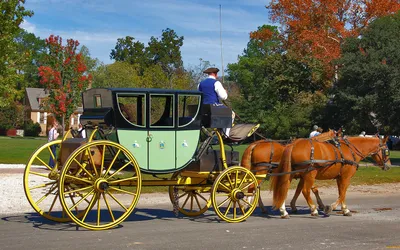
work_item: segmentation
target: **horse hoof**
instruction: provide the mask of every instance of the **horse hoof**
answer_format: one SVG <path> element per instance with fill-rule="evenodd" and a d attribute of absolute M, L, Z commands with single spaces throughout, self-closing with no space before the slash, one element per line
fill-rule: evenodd
<path fill-rule="evenodd" d="M 311 216 L 316 217 L 318 216 L 318 213 L 311 213 Z"/>
<path fill-rule="evenodd" d="M 332 212 L 332 207 L 330 206 L 325 206 L 325 208 L 323 210 L 325 214 L 328 214 Z"/>
<path fill-rule="evenodd" d="M 289 219 L 290 218 L 289 214 L 285 215 L 281 215 L 281 219 Z"/>
<path fill-rule="evenodd" d="M 346 213 L 345 213 L 342 215 L 351 217 L 352 215 L 352 213 L 350 212 Z"/>

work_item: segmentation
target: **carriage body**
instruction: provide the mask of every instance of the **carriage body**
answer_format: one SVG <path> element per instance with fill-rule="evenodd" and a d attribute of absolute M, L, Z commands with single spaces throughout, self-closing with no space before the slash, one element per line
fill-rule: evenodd
<path fill-rule="evenodd" d="M 92 230 L 101 230 L 114 227 L 126 219 L 134 209 L 139 199 L 142 186 L 169 186 L 169 196 L 176 210 L 188 216 L 197 216 L 207 211 L 213 205 L 218 216 L 227 222 L 239 222 L 244 220 L 254 211 L 259 195 L 259 188 L 250 193 L 245 190 L 251 185 L 256 187 L 258 183 L 256 177 L 248 170 L 238 166 L 239 157 L 238 152 L 226 150 L 220 128 L 232 127 L 232 111 L 224 106 L 202 105 L 202 93 L 198 91 L 128 88 L 94 88 L 82 92 L 83 112 L 79 119 L 86 131 L 87 139 L 67 138 L 45 144 L 34 153 L 25 170 L 24 183 L 27 197 L 33 208 L 44 217 L 56 221 L 67 221 L 72 220 L 79 225 Z M 46 151 L 51 151 L 51 147 L 58 145 L 60 153 L 50 156 L 57 161 L 56 167 L 50 168 L 39 154 Z M 47 175 L 30 170 L 34 160 L 39 160 L 45 167 Z M 142 179 L 142 173 L 155 175 L 172 173 L 171 178 L 155 179 Z M 42 185 L 34 186 L 29 182 L 37 176 L 44 178 Z M 56 195 L 47 206 L 43 200 L 53 196 L 49 194 Z M 227 195 L 230 201 L 220 199 L 219 193 Z M 55 215 L 54 209 L 66 211 Z M 87 218 L 88 214 L 94 214 L 92 221 Z M 215 138 L 219 143 L 211 146 Z M 179 204 L 179 199 L 184 200 L 183 204 Z M 250 201 L 244 200 L 251 196 Z M 103 214 L 102 210 L 109 211 Z"/>

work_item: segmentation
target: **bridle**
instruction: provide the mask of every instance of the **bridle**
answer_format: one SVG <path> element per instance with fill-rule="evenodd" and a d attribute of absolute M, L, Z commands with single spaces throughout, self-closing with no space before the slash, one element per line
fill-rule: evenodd
<path fill-rule="evenodd" d="M 379 147 L 374 151 L 366 155 L 365 155 L 353 144 L 346 138 L 344 138 L 344 140 L 348 146 L 352 145 L 351 146 L 355 151 L 355 153 L 363 159 L 367 158 L 368 156 L 372 156 L 376 155 L 383 164 L 383 170 L 385 170 L 385 171 L 390 169 L 390 165 L 386 163 L 389 161 L 390 152 L 387 146 L 379 136 Z M 381 154 L 381 155 L 379 154 L 380 152 Z"/>

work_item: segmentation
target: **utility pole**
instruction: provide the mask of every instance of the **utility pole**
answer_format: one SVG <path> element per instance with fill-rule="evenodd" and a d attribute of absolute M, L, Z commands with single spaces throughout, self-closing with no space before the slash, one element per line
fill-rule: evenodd
<path fill-rule="evenodd" d="M 220 27 L 220 40 L 221 54 L 222 74 L 222 83 L 224 83 L 224 68 L 223 57 L 222 36 L 222 11 L 221 4 L 219 5 L 220 9 L 219 17 Z"/>

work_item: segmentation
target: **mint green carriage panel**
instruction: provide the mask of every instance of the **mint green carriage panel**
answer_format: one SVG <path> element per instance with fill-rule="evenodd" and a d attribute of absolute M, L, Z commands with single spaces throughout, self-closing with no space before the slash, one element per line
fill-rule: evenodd
<path fill-rule="evenodd" d="M 200 134 L 200 130 L 184 130 L 182 131 L 177 131 L 176 134 L 176 168 L 180 168 L 186 164 L 192 159 L 197 148 L 198 143 Z"/>
<path fill-rule="evenodd" d="M 150 140 L 149 141 L 149 170 L 161 171 L 165 171 L 175 169 L 175 131 L 154 131 L 150 130 L 149 133 Z"/>
<path fill-rule="evenodd" d="M 120 144 L 128 149 L 132 154 L 138 162 L 140 168 L 143 169 L 148 169 L 148 147 L 146 139 L 147 139 L 147 131 L 143 130 L 128 130 L 118 129 L 117 131 L 118 139 Z"/>

